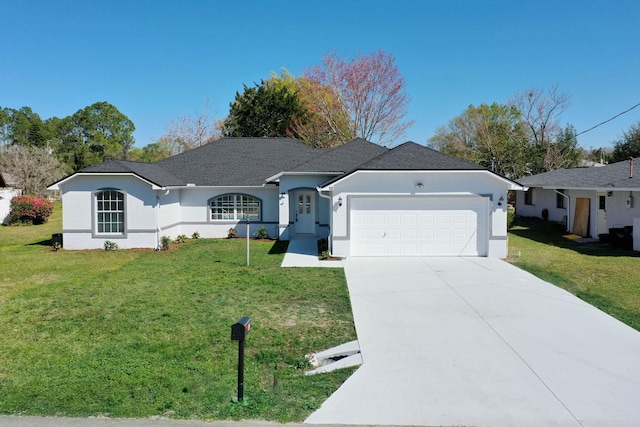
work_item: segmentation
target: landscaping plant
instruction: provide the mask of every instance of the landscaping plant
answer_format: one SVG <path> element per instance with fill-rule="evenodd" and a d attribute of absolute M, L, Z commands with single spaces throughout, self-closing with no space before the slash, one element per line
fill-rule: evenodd
<path fill-rule="evenodd" d="M 168 236 L 165 235 L 161 237 L 160 245 L 162 250 L 166 251 L 169 250 L 170 246 L 173 242 L 171 238 Z"/>
<path fill-rule="evenodd" d="M 270 238 L 266 227 L 263 226 L 259 228 L 254 232 L 254 238 L 262 240 Z"/>
<path fill-rule="evenodd" d="M 46 199 L 36 196 L 24 195 L 14 197 L 11 201 L 10 221 L 13 223 L 30 224 L 36 225 L 45 223 L 53 211 L 53 203 Z"/>

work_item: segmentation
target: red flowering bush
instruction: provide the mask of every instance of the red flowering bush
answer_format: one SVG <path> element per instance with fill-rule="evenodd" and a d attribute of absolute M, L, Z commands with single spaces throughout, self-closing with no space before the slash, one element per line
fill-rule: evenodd
<path fill-rule="evenodd" d="M 45 222 L 49 218 L 53 211 L 53 204 L 48 200 L 35 196 L 23 195 L 25 196 L 16 196 L 11 201 L 11 209 L 10 216 L 11 222 L 18 223 L 41 224 Z"/>

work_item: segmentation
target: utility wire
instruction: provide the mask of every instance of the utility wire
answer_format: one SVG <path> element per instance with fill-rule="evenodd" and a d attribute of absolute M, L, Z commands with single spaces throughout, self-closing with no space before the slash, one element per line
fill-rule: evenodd
<path fill-rule="evenodd" d="M 609 122 L 622 115 L 634 109 L 639 106 L 640 106 L 640 102 L 630 108 L 606 120 L 584 131 L 580 132 L 575 135 L 576 137 L 580 135 L 590 131 L 604 124 Z"/>

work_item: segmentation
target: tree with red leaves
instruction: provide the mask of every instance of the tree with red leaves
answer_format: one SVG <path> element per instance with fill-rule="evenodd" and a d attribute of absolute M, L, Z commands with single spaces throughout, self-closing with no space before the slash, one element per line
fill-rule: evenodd
<path fill-rule="evenodd" d="M 337 145 L 359 137 L 386 146 L 397 144 L 411 125 L 412 121 L 403 121 L 407 112 L 409 97 L 405 90 L 405 82 L 394 62 L 394 56 L 381 50 L 366 56 L 360 55 L 348 61 L 340 58 L 334 53 L 323 56 L 322 64 L 314 66 L 304 71 L 303 76 L 308 84 L 300 85 L 300 95 L 314 114 L 318 115 L 334 137 Z"/>

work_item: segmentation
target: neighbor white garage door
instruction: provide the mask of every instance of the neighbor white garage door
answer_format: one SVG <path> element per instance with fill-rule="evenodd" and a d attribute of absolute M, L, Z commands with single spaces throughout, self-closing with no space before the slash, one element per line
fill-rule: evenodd
<path fill-rule="evenodd" d="M 392 256 L 486 256 L 488 243 L 488 198 L 466 196 L 464 197 L 392 197 L 362 198 L 354 197 L 350 199 L 350 255 L 355 256 Z"/>

